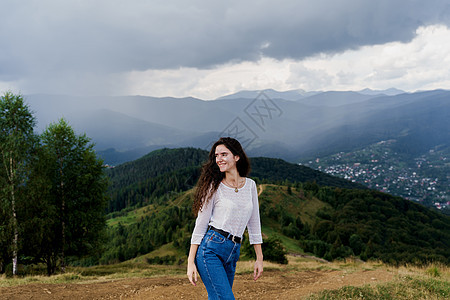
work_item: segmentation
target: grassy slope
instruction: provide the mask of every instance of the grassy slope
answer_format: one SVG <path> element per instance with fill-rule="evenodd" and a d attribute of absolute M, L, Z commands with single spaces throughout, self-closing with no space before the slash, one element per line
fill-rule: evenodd
<path fill-rule="evenodd" d="M 107 225 L 113 227 L 119 224 L 120 223 L 125 226 L 130 224 L 135 223 L 142 217 L 146 215 L 150 211 L 154 210 L 155 209 L 154 205 L 150 205 L 133 210 L 132 210 L 123 215 L 113 218 L 107 220 Z"/>
<path fill-rule="evenodd" d="M 260 204 L 266 202 L 273 206 L 281 205 L 284 209 L 286 211 L 293 215 L 299 215 L 303 223 L 313 224 L 316 220 L 316 212 L 324 207 L 328 207 L 330 206 L 314 197 L 306 197 L 302 190 L 298 190 L 294 188 L 291 188 L 291 193 L 288 192 L 288 187 L 279 185 L 269 184 L 264 184 L 259 186 L 259 190 L 263 189 L 259 197 Z M 262 220 L 264 225 L 264 220 Z"/>

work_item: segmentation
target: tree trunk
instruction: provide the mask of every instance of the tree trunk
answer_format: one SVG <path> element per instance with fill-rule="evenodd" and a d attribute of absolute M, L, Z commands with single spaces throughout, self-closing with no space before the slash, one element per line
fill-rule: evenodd
<path fill-rule="evenodd" d="M 46 262 L 47 270 L 47 275 L 50 276 L 55 273 L 56 269 L 56 267 L 57 257 L 55 257 L 51 255 L 49 255 L 46 259 L 45 264 Z"/>
<path fill-rule="evenodd" d="M 52 275 L 52 266 L 50 261 L 47 261 L 47 275 L 50 276 Z"/>
<path fill-rule="evenodd" d="M 65 273 L 65 238 L 65 222 L 63 219 L 62 224 L 62 243 L 61 260 L 61 272 L 64 273 Z M 64 211 L 64 201 L 63 203 L 63 213 Z"/>
<path fill-rule="evenodd" d="M 18 225 L 15 204 L 15 199 L 14 178 L 14 170 L 13 168 L 14 162 L 11 155 L 10 160 L 10 170 L 11 192 L 11 204 L 13 221 L 13 231 L 14 233 L 12 249 L 13 253 L 13 275 L 17 275 L 18 255 Z"/>
<path fill-rule="evenodd" d="M 14 194 L 14 190 L 12 190 L 12 202 L 13 222 L 13 229 L 14 233 L 13 244 L 13 275 L 17 275 L 18 255 L 18 227 L 15 206 Z"/>
<path fill-rule="evenodd" d="M 63 168 L 63 160 L 64 159 L 60 158 L 60 173 L 61 179 L 60 183 L 61 195 L 61 213 L 62 221 L 61 225 L 62 235 L 62 239 L 61 258 L 61 272 L 64 273 L 65 271 L 65 195 L 64 191 Z"/>

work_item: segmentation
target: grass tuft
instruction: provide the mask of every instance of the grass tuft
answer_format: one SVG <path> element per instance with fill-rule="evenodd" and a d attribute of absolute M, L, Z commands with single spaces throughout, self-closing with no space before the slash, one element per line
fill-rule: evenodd
<path fill-rule="evenodd" d="M 429 268 L 426 270 L 426 274 L 427 274 L 432 277 L 440 277 L 441 275 L 440 271 L 439 270 L 436 266 L 432 266 L 434 267 Z"/>

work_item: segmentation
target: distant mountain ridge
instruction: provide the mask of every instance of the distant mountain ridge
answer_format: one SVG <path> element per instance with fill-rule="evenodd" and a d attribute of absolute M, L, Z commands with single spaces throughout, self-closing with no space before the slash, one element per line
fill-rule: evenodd
<path fill-rule="evenodd" d="M 378 95 L 383 94 L 389 96 L 394 96 L 400 94 L 405 93 L 405 91 L 394 88 L 390 88 L 385 90 L 374 90 L 366 88 L 365 89 L 358 91 L 358 93 L 368 95 Z"/>
<path fill-rule="evenodd" d="M 236 93 L 220 97 L 215 100 L 238 99 L 256 99 L 261 92 L 268 96 L 269 98 L 274 99 L 281 99 L 295 101 L 301 99 L 318 94 L 323 93 L 319 91 L 314 91 L 308 92 L 301 89 L 286 91 L 281 92 L 271 89 L 267 89 L 263 90 L 252 90 L 240 91 Z"/>
<path fill-rule="evenodd" d="M 305 98 L 319 94 L 332 92 L 337 93 L 346 93 L 351 91 L 307 91 L 300 89 L 291 90 L 285 91 L 278 91 L 271 89 L 267 89 L 263 90 L 246 90 L 220 97 L 215 100 L 247 98 L 248 99 L 254 99 L 262 92 L 272 99 L 280 99 L 296 101 Z M 405 93 L 404 91 L 394 88 L 390 88 L 385 90 L 373 90 L 367 88 L 353 93 L 363 94 L 364 95 L 379 96 L 383 95 L 392 96 L 400 94 Z"/>
<path fill-rule="evenodd" d="M 405 147 L 417 152 L 440 143 L 449 143 L 450 92 L 442 90 L 408 93 L 392 90 L 385 91 L 396 95 L 378 94 L 384 91 L 336 92 L 321 92 L 309 94 L 302 91 L 276 92 L 270 89 L 258 94 L 254 91 L 244 92 L 212 101 L 208 101 L 192 98 L 162 98 L 135 96 L 119 97 L 71 97 L 40 95 L 25 96 L 36 116 L 39 130 L 63 116 L 79 132 L 85 132 L 97 144 L 96 148 L 108 164 L 117 164 L 132 159 L 152 150 L 165 147 L 192 147 L 205 149 L 221 135 L 231 136 L 250 141 L 245 146 L 249 155 L 280 158 L 293 162 L 310 157 L 361 147 L 384 140 L 401 138 Z"/>

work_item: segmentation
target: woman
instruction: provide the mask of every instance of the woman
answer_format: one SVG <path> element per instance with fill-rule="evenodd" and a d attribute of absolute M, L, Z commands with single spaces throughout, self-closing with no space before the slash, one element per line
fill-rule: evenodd
<path fill-rule="evenodd" d="M 250 170 L 250 163 L 241 145 L 235 138 L 220 138 L 212 147 L 209 155 L 209 159 L 204 165 L 196 188 L 193 208 L 197 215 L 196 223 L 193 232 L 188 260 L 187 275 L 191 283 L 196 286 L 198 272 L 208 292 L 208 299 L 234 299 L 232 288 L 235 272 L 236 263 L 239 257 L 242 238 L 246 226 L 248 230 L 250 243 L 253 244 L 256 254 L 256 261 L 254 267 L 254 281 L 262 275 L 263 269 L 263 257 L 261 245 L 262 241 L 257 191 L 255 182 L 246 177 Z"/>

